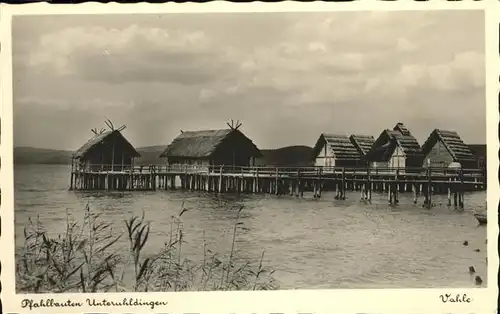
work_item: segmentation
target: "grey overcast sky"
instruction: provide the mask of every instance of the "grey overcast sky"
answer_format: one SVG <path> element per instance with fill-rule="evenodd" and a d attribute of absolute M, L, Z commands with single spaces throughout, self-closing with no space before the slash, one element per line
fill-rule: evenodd
<path fill-rule="evenodd" d="M 484 13 L 479 11 L 280 13 L 42 16 L 16 17 L 13 22 L 14 128 L 15 145 L 59 149 L 77 149 L 92 135 L 89 129 L 104 126 L 104 117 L 111 119 L 115 125 L 127 125 L 124 135 L 136 146 L 166 145 L 182 130 L 225 128 L 229 118 L 243 121 L 242 131 L 261 148 L 275 148 L 294 144 L 313 145 L 320 133 L 368 134 L 377 137 L 384 128 L 391 128 L 399 121 L 405 123 L 421 143 L 434 128 L 455 130 L 469 144 L 486 143 L 485 99 Z"/>

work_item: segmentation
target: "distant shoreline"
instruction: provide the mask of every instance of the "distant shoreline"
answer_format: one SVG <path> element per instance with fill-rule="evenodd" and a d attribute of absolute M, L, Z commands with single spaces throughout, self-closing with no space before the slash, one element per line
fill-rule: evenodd
<path fill-rule="evenodd" d="M 264 157 L 257 161 L 259 165 L 308 166 L 312 165 L 312 160 L 313 148 L 305 145 L 298 145 L 294 146 L 290 146 L 274 149 L 260 149 Z M 28 147 L 14 147 L 14 165 L 70 165 L 73 151 Z M 137 148 L 141 156 L 137 161 L 137 164 L 147 165 L 163 163 L 158 157 L 162 153 L 166 146 L 149 146 Z M 483 150 L 486 151 L 486 144 L 474 144 L 469 146 L 474 153 L 484 154 Z"/>
<path fill-rule="evenodd" d="M 49 149 L 29 147 L 14 147 L 14 165 L 70 165 L 73 151 Z M 274 149 L 260 149 L 264 157 L 257 161 L 260 165 L 283 165 L 306 166 L 312 165 L 312 156 L 313 148 L 305 145 L 299 145 L 295 146 L 290 146 Z M 135 163 L 145 165 L 158 164 L 163 162 L 157 157 L 162 153 L 166 146 L 148 146 L 136 148 L 141 156 Z"/>

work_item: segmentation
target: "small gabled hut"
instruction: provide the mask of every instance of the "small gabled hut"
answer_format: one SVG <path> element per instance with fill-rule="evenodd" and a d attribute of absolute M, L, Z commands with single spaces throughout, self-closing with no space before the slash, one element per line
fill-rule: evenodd
<path fill-rule="evenodd" d="M 360 157 L 362 164 L 366 165 L 367 161 L 366 157 L 368 153 L 372 147 L 375 142 L 375 138 L 373 136 L 367 135 L 358 135 L 354 134 L 349 137 L 349 138 L 351 142 L 357 150 L 360 155 Z"/>
<path fill-rule="evenodd" d="M 453 163 L 459 163 L 463 168 L 470 169 L 475 169 L 477 166 L 476 158 L 471 150 L 461 139 L 457 132 L 448 130 L 434 129 L 431 133 L 425 143 L 423 144 L 422 149 L 424 155 L 423 166 L 426 167 L 429 165 L 433 168 L 446 168 Z"/>
<path fill-rule="evenodd" d="M 159 158 L 165 158 L 169 165 L 198 165 L 207 166 L 211 165 L 228 166 L 253 166 L 256 158 L 262 156 L 261 152 L 254 143 L 239 130 L 240 125 L 238 122 L 236 126 L 231 124 L 228 129 L 205 130 L 195 131 L 182 131 L 163 152 Z"/>
<path fill-rule="evenodd" d="M 115 130 L 109 120 L 107 123 L 110 128 L 109 130 L 100 129 L 99 133 L 96 129 L 92 129 L 94 136 L 90 138 L 87 142 L 74 153 L 72 157 L 72 163 L 75 170 L 80 171 L 122 171 L 131 169 L 134 164 L 134 159 L 141 156 L 120 131 L 126 128 L 123 126 Z"/>
<path fill-rule="evenodd" d="M 360 161 L 360 154 L 347 135 L 322 133 L 318 139 L 313 149 L 314 164 L 318 167 L 355 167 L 359 165 Z"/>
<path fill-rule="evenodd" d="M 384 130 L 375 141 L 366 157 L 372 168 L 385 168 L 391 170 L 410 171 L 412 169 L 420 168 L 422 165 L 423 156 L 421 147 L 416 139 L 406 127 L 401 123 L 397 123 L 395 127 L 392 130 L 388 129 Z"/>

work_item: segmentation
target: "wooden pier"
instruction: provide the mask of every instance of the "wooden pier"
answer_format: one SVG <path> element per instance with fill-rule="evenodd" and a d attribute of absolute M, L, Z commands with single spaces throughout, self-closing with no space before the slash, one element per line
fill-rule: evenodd
<path fill-rule="evenodd" d="M 386 192 L 389 204 L 398 204 L 400 193 L 413 193 L 413 203 L 418 203 L 418 197 L 423 196 L 423 205 L 432 207 L 432 196 L 436 194 L 448 194 L 448 206 L 464 208 L 464 192 L 486 189 L 486 178 L 480 169 L 460 169 L 438 168 L 398 169 L 386 168 L 382 169 L 323 167 L 243 167 L 221 166 L 167 165 L 133 166 L 114 165 L 110 167 L 101 165 L 82 170 L 72 164 L 70 190 L 106 190 L 110 191 L 165 190 L 179 189 L 220 193 L 266 193 L 278 195 L 293 195 L 301 198 L 305 192 L 312 192 L 312 197 L 320 199 L 323 191 L 336 191 L 335 198 L 341 200 L 346 198 L 346 191 L 359 191 L 361 200 L 371 201 L 372 192 Z"/>

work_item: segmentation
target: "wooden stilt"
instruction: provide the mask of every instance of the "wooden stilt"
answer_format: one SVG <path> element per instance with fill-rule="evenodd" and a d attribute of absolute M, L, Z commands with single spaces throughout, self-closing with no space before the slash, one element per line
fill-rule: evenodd
<path fill-rule="evenodd" d="M 461 168 L 459 173 L 460 185 L 460 201 L 459 205 L 460 209 L 464 209 L 464 181 L 463 172 L 463 168 Z"/>
<path fill-rule="evenodd" d="M 447 189 L 447 206 L 451 206 L 452 205 L 451 202 L 451 190 L 452 180 L 450 177 L 449 182 Z"/>
<path fill-rule="evenodd" d="M 277 167 L 275 170 L 275 194 L 278 195 L 280 194 L 279 183 L 279 170 Z"/>
<path fill-rule="evenodd" d="M 322 178 L 322 173 L 323 169 L 321 167 L 319 170 L 319 176 L 318 185 L 317 198 L 321 198 L 322 188 L 323 183 Z"/>
<path fill-rule="evenodd" d="M 391 186 L 392 185 L 388 184 L 388 200 L 389 204 L 392 204 L 392 195 Z"/>
<path fill-rule="evenodd" d="M 299 179 L 297 179 L 295 185 L 295 192 L 294 190 L 295 197 L 299 197 L 300 195 L 300 186 L 301 184 Z"/>
<path fill-rule="evenodd" d="M 413 203 L 416 204 L 417 204 L 418 200 L 418 196 L 417 187 L 415 183 L 412 188 L 413 196 Z"/>
<path fill-rule="evenodd" d="M 432 206 L 432 172 L 431 167 L 429 162 L 427 172 L 428 181 L 427 188 L 427 208 L 431 208 Z"/>
<path fill-rule="evenodd" d="M 373 183 L 371 181 L 371 170 L 369 165 L 368 164 L 367 171 L 367 187 L 366 185 L 367 191 L 367 196 L 366 194 L 367 199 L 371 202 L 372 187 Z"/>
<path fill-rule="evenodd" d="M 341 199 L 344 200 L 346 199 L 345 191 L 346 189 L 346 175 L 345 168 L 342 168 L 342 173 L 341 194 Z"/>
<path fill-rule="evenodd" d="M 220 167 L 219 176 L 219 185 L 218 189 L 219 193 L 222 193 L 222 189 L 223 177 L 223 166 Z"/>
<path fill-rule="evenodd" d="M 398 196 L 400 186 L 399 181 L 399 169 L 397 169 L 396 172 L 395 181 L 395 185 L 393 190 L 394 196 L 394 204 L 398 204 L 399 202 L 399 194 Z"/>

